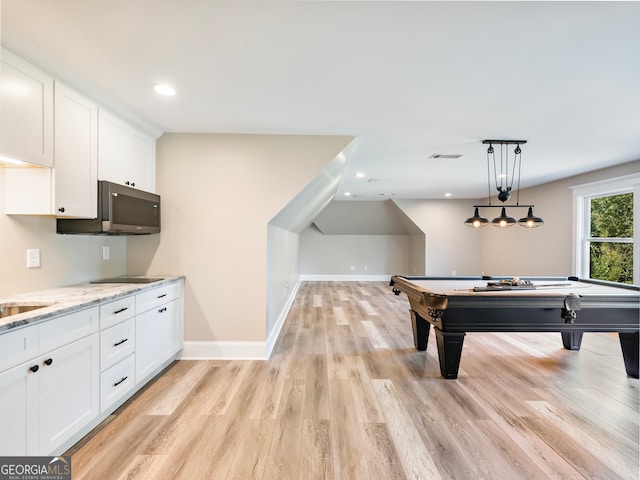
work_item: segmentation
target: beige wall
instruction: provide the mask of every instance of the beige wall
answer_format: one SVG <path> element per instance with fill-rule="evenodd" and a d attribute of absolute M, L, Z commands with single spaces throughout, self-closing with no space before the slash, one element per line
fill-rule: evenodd
<path fill-rule="evenodd" d="M 482 232 L 470 229 L 463 224 L 464 220 L 473 214 L 471 206 L 475 203 L 471 200 L 393 200 L 398 206 L 425 234 L 424 274 L 428 275 L 443 276 L 452 275 L 454 271 L 456 275 L 481 275 L 481 261 L 480 257 Z M 409 274 L 413 274 L 414 266 L 416 270 L 415 274 L 419 276 L 419 256 L 415 256 L 416 260 L 415 265 L 410 265 Z"/>
<path fill-rule="evenodd" d="M 4 168 L 0 169 L 0 298 L 13 294 L 76 284 L 101 278 L 124 274 L 126 261 L 126 243 L 124 238 L 92 236 L 56 235 L 56 223 L 54 217 L 30 216 L 12 216 L 4 214 L 5 181 Z M 26 249 L 41 249 L 41 268 L 26 269 Z M 110 246 L 110 260 L 102 261 L 102 246 Z"/>
<path fill-rule="evenodd" d="M 488 275 L 574 275 L 572 264 L 573 254 L 573 192 L 569 187 L 573 186 L 640 172 L 640 161 L 637 161 L 522 190 L 520 196 L 520 204 L 535 204 L 534 213 L 545 221 L 544 226 L 534 229 L 527 229 L 516 226 L 505 230 L 489 227 L 482 229 L 481 270 Z M 516 219 L 526 215 L 526 209 L 512 210 L 507 212 Z M 489 218 L 490 213 L 488 209 L 481 213 Z M 495 217 L 500 214 L 496 208 L 496 213 Z"/>
<path fill-rule="evenodd" d="M 400 274 L 407 271 L 410 251 L 408 235 L 325 235 L 315 228 L 308 228 L 301 237 L 301 253 L 300 270 L 302 275 L 309 279 L 315 276 L 333 276 L 337 278 L 344 276 L 366 276 Z"/>
<path fill-rule="evenodd" d="M 267 335 L 267 224 L 280 211 L 339 154 L 352 139 L 346 137 L 190 134 L 164 134 L 157 142 L 157 188 L 163 200 L 162 231 L 161 236 L 129 238 L 127 242 L 127 269 L 153 274 L 175 273 L 186 275 L 185 300 L 185 340 L 211 342 L 264 342 Z"/>

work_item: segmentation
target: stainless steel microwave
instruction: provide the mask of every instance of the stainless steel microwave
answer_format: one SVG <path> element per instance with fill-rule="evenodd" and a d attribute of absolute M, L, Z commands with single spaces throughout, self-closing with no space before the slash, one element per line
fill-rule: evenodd
<path fill-rule="evenodd" d="M 98 181 L 98 192 L 97 219 L 57 219 L 57 234 L 64 234 L 125 235 L 131 235 L 152 234 L 160 232 L 161 203 L 159 195 L 118 184 L 106 181 Z"/>

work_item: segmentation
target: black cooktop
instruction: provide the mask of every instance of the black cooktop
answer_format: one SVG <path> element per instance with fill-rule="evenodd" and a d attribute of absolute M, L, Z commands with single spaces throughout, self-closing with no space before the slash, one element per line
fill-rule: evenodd
<path fill-rule="evenodd" d="M 153 277 L 131 276 L 125 276 L 127 275 L 109 278 L 106 278 L 89 282 L 93 284 L 112 283 L 138 283 L 142 284 L 156 282 L 164 279 L 161 277 Z"/>

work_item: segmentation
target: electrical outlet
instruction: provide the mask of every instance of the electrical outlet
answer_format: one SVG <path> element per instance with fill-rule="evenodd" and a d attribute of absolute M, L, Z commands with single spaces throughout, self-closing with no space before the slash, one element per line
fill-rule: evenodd
<path fill-rule="evenodd" d="M 356 267 L 352 265 L 350 268 L 351 271 L 355 271 Z"/>
<path fill-rule="evenodd" d="M 41 263 L 40 250 L 38 249 L 27 249 L 27 268 L 39 268 Z"/>
<path fill-rule="evenodd" d="M 105 260 L 109 260 L 110 258 L 110 247 L 108 246 L 103 246 L 102 249 L 102 259 Z"/>

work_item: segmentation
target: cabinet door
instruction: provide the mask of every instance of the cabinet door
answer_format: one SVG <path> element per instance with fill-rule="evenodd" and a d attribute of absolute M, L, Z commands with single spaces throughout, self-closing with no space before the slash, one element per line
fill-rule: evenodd
<path fill-rule="evenodd" d="M 130 127 L 126 124 L 102 109 L 99 110 L 98 134 L 99 139 L 98 148 L 98 180 L 105 180 L 124 185 L 129 179 L 127 173 L 131 147 L 131 142 Z"/>
<path fill-rule="evenodd" d="M 138 189 L 153 192 L 155 191 L 155 139 L 134 128 L 105 111 L 100 109 L 98 127 L 99 136 L 98 165 L 98 179 L 134 187 Z"/>
<path fill-rule="evenodd" d="M 36 363 L 32 362 L 23 364 L 0 373 L 0 433 L 0 456 L 23 456 L 36 453 L 37 444 L 30 447 L 28 443 L 37 432 L 37 417 L 28 413 L 35 411 L 34 394 L 37 390 L 37 372 L 33 372 L 29 369 Z"/>
<path fill-rule="evenodd" d="M 132 157 L 132 168 L 131 177 L 135 188 L 150 192 L 155 192 L 155 166 L 156 144 L 155 139 L 135 129 L 132 133 L 131 153 Z"/>
<path fill-rule="evenodd" d="M 169 359 L 180 350 L 182 337 L 180 317 L 178 307 L 178 300 L 167 303 L 136 316 L 136 385 L 147 378 L 156 368 Z"/>
<path fill-rule="evenodd" d="M 39 388 L 38 414 L 39 418 L 39 455 L 57 454 L 62 453 L 56 450 L 62 443 L 68 440 L 85 426 L 99 414 L 99 339 L 97 333 L 84 338 L 39 357 L 40 372 L 38 372 Z"/>
<path fill-rule="evenodd" d="M 57 82 L 55 88 L 55 161 L 54 214 L 60 216 L 96 218 L 97 200 L 97 132 L 97 105 Z"/>
<path fill-rule="evenodd" d="M 0 155 L 47 167 L 53 167 L 53 79 L 44 73 L 4 48 L 1 53 L 0 78 Z"/>

